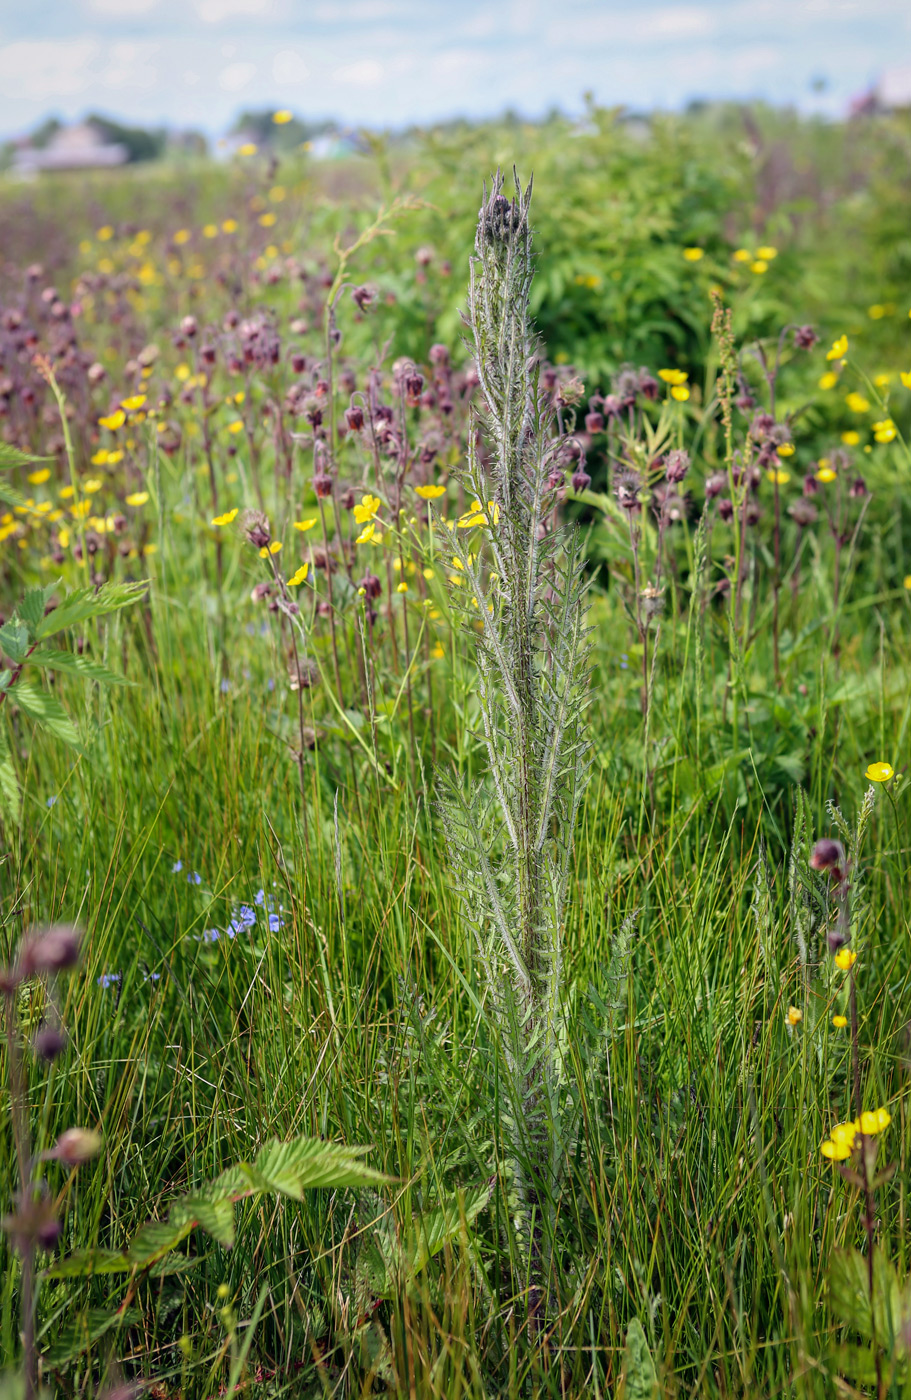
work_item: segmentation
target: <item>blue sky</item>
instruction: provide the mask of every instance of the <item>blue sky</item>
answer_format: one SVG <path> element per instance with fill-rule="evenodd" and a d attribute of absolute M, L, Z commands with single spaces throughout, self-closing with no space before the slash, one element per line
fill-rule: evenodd
<path fill-rule="evenodd" d="M 911 3 L 907 0 L 610 0 L 280 0 L 0 0 L 0 135 L 21 133 L 50 112 L 70 119 L 92 108 L 135 122 L 201 127 L 213 135 L 223 130 L 240 107 L 287 106 L 306 117 L 330 116 L 345 122 L 395 126 L 459 115 L 488 116 L 510 106 L 531 117 L 554 105 L 577 112 L 583 91 L 591 90 L 600 102 L 637 108 L 677 107 L 697 97 L 761 97 L 837 114 L 887 68 L 911 67 Z M 825 92 L 811 92 L 814 78 L 826 79 Z"/>

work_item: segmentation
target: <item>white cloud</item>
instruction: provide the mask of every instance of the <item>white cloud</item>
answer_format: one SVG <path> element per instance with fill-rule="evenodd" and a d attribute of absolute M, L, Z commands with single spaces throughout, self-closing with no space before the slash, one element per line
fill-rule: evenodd
<path fill-rule="evenodd" d="M 111 45 L 106 55 L 107 65 L 98 72 L 98 80 L 101 85 L 109 89 L 125 91 L 147 91 L 156 87 L 158 80 L 157 66 L 152 61 L 157 51 L 158 45 L 140 44 L 123 42 Z"/>
<path fill-rule="evenodd" d="M 375 86 L 382 82 L 384 70 L 381 64 L 374 59 L 367 58 L 336 68 L 332 75 L 334 80 L 341 83 L 362 87 Z"/>
<path fill-rule="evenodd" d="M 5 100 L 30 99 L 53 103 L 59 98 L 80 95 L 91 85 L 91 67 L 101 51 L 101 45 L 96 39 L 73 40 L 26 40 L 12 43 L 0 48 L 0 86 Z"/>
<path fill-rule="evenodd" d="M 272 60 L 272 78 L 281 87 L 291 87 L 302 83 L 310 76 L 310 71 L 305 61 L 297 51 L 288 49 L 277 52 Z"/>
<path fill-rule="evenodd" d="M 270 18 L 276 15 L 278 7 L 274 0 L 194 0 L 194 9 L 200 19 L 207 24 L 219 24 L 231 19 L 242 18 Z"/>
<path fill-rule="evenodd" d="M 147 15 L 158 6 L 159 0 L 87 0 L 87 7 L 90 13 L 117 19 L 128 19 Z"/>
<path fill-rule="evenodd" d="M 256 73 L 256 65 L 248 62 L 238 62 L 229 65 L 222 69 L 218 78 L 219 87 L 225 92 L 234 93 L 239 92 L 248 87 Z"/>

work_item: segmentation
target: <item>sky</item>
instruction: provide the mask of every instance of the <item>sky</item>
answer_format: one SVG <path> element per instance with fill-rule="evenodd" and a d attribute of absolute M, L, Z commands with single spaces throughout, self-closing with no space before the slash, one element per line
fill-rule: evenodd
<path fill-rule="evenodd" d="M 71 120 L 93 109 L 128 122 L 198 128 L 218 136 L 241 108 L 288 107 L 306 119 L 334 118 L 344 124 L 395 127 L 450 118 L 493 116 L 509 107 L 532 119 L 555 106 L 571 114 L 582 109 L 582 94 L 590 90 L 600 103 L 641 110 L 678 107 L 698 98 L 762 98 L 838 116 L 887 69 L 911 68 L 911 2 L 905 0 L 554 0 L 0 0 L 0 137 L 25 132 L 48 114 Z"/>

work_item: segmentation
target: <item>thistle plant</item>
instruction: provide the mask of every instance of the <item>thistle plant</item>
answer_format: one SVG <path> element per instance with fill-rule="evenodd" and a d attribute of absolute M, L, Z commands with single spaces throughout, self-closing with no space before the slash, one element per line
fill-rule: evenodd
<path fill-rule="evenodd" d="M 451 571 L 453 605 L 476 640 L 479 704 L 486 764 L 480 781 L 443 780 L 442 804 L 452 868 L 486 988 L 486 1008 L 499 1088 L 498 1111 L 516 1194 L 515 1218 L 525 1259 L 530 1316 L 535 1317 L 544 1299 L 559 1177 L 571 1126 L 563 1104 L 561 1046 L 566 1031 L 562 990 L 562 935 L 574 827 L 587 773 L 588 654 L 581 552 L 576 533 L 552 528 L 554 499 L 567 449 L 550 398 L 539 383 L 538 352 L 527 309 L 533 270 L 529 209 L 531 186 L 508 201 L 498 173 L 480 211 L 471 270 L 467 323 L 482 397 L 461 478 L 474 503 L 453 528 L 440 530 Z"/>

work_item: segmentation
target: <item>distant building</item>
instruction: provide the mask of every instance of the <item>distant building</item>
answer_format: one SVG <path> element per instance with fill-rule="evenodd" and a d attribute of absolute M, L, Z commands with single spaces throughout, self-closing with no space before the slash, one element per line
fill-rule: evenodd
<path fill-rule="evenodd" d="M 21 174 L 32 174 L 44 170 L 58 171 L 116 167 L 125 163 L 130 156 L 126 145 L 108 140 L 100 129 L 92 122 L 83 122 L 72 126 L 59 128 L 42 147 L 23 144 L 15 153 L 12 169 Z"/>

